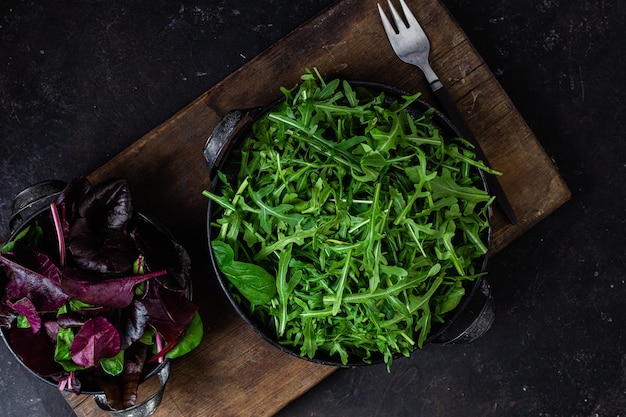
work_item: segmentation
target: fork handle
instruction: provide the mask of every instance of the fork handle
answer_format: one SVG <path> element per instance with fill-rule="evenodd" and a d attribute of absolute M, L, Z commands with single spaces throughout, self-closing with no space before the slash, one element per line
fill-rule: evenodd
<path fill-rule="evenodd" d="M 491 167 L 487 158 L 471 130 L 465 121 L 458 108 L 445 87 L 437 80 L 431 84 L 432 91 L 443 111 L 457 128 L 466 140 L 468 140 L 474 147 L 474 151 L 478 159 L 482 161 L 486 166 Z M 489 189 L 496 198 L 496 202 L 500 207 L 512 225 L 516 224 L 517 220 L 516 216 L 508 199 L 496 177 L 490 173 L 485 173 L 485 180 Z"/>

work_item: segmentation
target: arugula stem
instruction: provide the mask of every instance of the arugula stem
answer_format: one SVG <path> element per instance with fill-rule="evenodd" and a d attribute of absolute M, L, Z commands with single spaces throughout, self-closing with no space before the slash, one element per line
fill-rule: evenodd
<path fill-rule="evenodd" d="M 337 287 L 336 293 L 334 295 L 333 305 L 332 312 L 332 316 L 337 315 L 341 307 L 342 298 L 345 286 L 346 281 L 348 276 L 351 264 L 352 253 L 352 249 L 350 249 L 345 256 L 344 264 Z"/>
<path fill-rule="evenodd" d="M 374 299 L 380 299 L 389 296 L 395 296 L 402 291 L 413 288 L 425 281 L 426 277 L 421 277 L 408 281 L 402 282 L 393 286 L 383 289 L 379 289 L 372 292 L 360 293 L 344 295 L 342 299 L 344 303 L 360 303 L 367 302 Z M 323 299 L 324 304 L 331 304 L 334 299 L 334 295 L 329 296 L 324 296 Z"/>
<path fill-rule="evenodd" d="M 484 255 L 488 252 L 488 248 L 482 241 L 476 233 L 468 228 L 466 223 L 462 220 L 459 224 L 460 228 L 463 230 L 465 234 L 475 246 L 480 254 Z"/>
<path fill-rule="evenodd" d="M 419 228 L 417 227 L 416 226 L 414 222 L 409 222 L 405 220 L 403 223 L 404 227 L 405 226 L 409 236 L 410 236 L 417 245 L 419 250 L 422 255 L 422 256 L 426 257 L 428 256 L 425 251 L 421 240 L 419 236 Z"/>
<path fill-rule="evenodd" d="M 232 203 L 225 200 L 210 192 L 205 190 L 202 194 L 224 208 L 232 211 L 236 211 L 235 207 Z"/>
<path fill-rule="evenodd" d="M 287 283 L 287 276 L 289 268 L 289 262 L 291 258 L 292 243 L 287 248 L 280 253 L 276 283 L 276 289 L 278 296 L 279 307 L 278 320 L 278 328 L 277 332 L 279 337 L 282 337 L 285 331 L 287 319 L 287 312 L 289 293 Z"/>
<path fill-rule="evenodd" d="M 452 262 L 459 275 L 464 276 L 465 272 L 463 267 L 453 245 L 451 241 L 453 234 L 451 233 L 445 233 L 442 239 L 442 242 L 449 254 Z"/>

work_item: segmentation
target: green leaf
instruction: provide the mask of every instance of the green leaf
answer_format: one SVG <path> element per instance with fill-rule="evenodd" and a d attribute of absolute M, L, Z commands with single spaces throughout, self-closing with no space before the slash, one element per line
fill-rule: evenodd
<path fill-rule="evenodd" d="M 490 200 L 490 196 L 484 191 L 472 186 L 463 186 L 458 184 L 452 177 L 449 171 L 444 171 L 442 176 L 433 178 L 430 182 L 431 189 L 432 189 L 433 198 L 436 199 L 447 197 L 457 197 L 469 201 L 479 201 L 486 202 Z"/>
<path fill-rule="evenodd" d="M 304 245 L 308 238 L 312 238 L 316 233 L 316 229 L 310 229 L 304 230 L 298 225 L 294 230 L 294 231 L 287 236 L 281 233 L 277 234 L 278 239 L 270 245 L 266 246 L 257 253 L 253 258 L 257 261 L 265 259 L 272 253 L 278 252 L 290 244 Z"/>
<path fill-rule="evenodd" d="M 372 151 L 361 157 L 360 163 L 361 171 L 365 174 L 361 175 L 357 173 L 353 173 L 353 177 L 359 181 L 368 182 L 376 181 L 378 178 L 380 173 L 385 170 L 388 164 L 387 160 L 377 151 Z"/>
<path fill-rule="evenodd" d="M 231 246 L 224 242 L 216 240 L 212 240 L 211 245 L 212 249 L 215 260 L 218 266 L 223 267 L 231 265 L 234 260 L 234 252 Z"/>
<path fill-rule="evenodd" d="M 54 360 L 62 365 L 65 370 L 69 372 L 85 369 L 85 367 L 76 364 L 72 361 L 71 346 L 74 339 L 74 333 L 71 328 L 59 328 L 57 335 L 57 341 L 54 354 Z"/>
<path fill-rule="evenodd" d="M 263 304 L 269 302 L 276 293 L 276 282 L 274 276 L 258 265 L 233 260 L 234 256 L 234 252 L 229 244 L 214 239 L 211 243 L 216 262 L 220 270 L 244 297 L 254 304 Z"/>
<path fill-rule="evenodd" d="M 26 317 L 22 314 L 20 314 L 17 316 L 16 323 L 16 328 L 29 328 L 31 327 L 30 323 Z"/>
<path fill-rule="evenodd" d="M 31 224 L 22 230 L 10 241 L 5 244 L 0 250 L 1 253 L 5 253 L 14 251 L 16 246 L 24 242 L 31 242 L 36 245 L 40 242 L 43 237 L 43 231 L 41 227 L 35 224 Z"/>
<path fill-rule="evenodd" d="M 147 327 L 139 340 L 142 343 L 149 346 L 155 344 L 154 338 L 156 333 L 155 329 L 151 327 Z"/>
<path fill-rule="evenodd" d="M 116 356 L 110 358 L 106 358 L 100 359 L 99 363 L 102 369 L 108 374 L 114 376 L 121 374 L 124 368 L 124 350 L 120 350 Z"/>
<path fill-rule="evenodd" d="M 272 228 L 271 224 L 275 222 L 282 222 L 289 225 L 296 226 L 302 219 L 302 215 L 298 213 L 292 213 L 293 206 L 289 204 L 281 204 L 275 207 L 266 204 L 256 192 L 249 190 L 249 193 L 252 199 L 261 210 L 260 213 L 260 224 L 262 228 L 266 233 L 272 233 Z"/>
<path fill-rule="evenodd" d="M 337 286 L 334 296 L 332 312 L 333 316 L 338 314 L 341 307 L 342 298 L 345 288 L 347 279 L 350 272 L 351 264 L 352 250 L 349 250 L 346 257 L 343 261 L 343 265 Z"/>
<path fill-rule="evenodd" d="M 78 311 L 82 309 L 86 309 L 93 308 L 95 307 L 92 305 L 76 299 L 70 299 L 67 304 L 67 305 L 71 311 Z"/>
<path fill-rule="evenodd" d="M 166 353 L 165 357 L 172 359 L 185 355 L 197 347 L 201 342 L 203 337 L 204 331 L 202 320 L 198 312 L 196 312 L 183 332 L 175 346 L 170 351 Z"/>
<path fill-rule="evenodd" d="M 460 303 L 465 294 L 465 290 L 463 287 L 461 282 L 457 281 L 453 287 L 447 293 L 437 304 L 436 309 L 436 314 L 441 315 L 451 311 L 455 309 Z"/>

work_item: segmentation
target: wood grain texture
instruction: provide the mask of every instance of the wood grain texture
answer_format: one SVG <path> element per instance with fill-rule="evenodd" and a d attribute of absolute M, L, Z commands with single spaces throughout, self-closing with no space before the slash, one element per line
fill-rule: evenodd
<path fill-rule="evenodd" d="M 200 193 L 210 185 L 202 153 L 206 140 L 219 120 L 230 110 L 267 104 L 280 96 L 279 87 L 295 85 L 305 68 L 317 67 L 324 75 L 383 82 L 412 92 L 421 90 L 426 101 L 431 99 L 419 70 L 403 63 L 393 54 L 380 23 L 375 0 L 349 0 L 337 2 L 225 79 L 93 173 L 90 178 L 95 183 L 110 177 L 128 178 L 137 208 L 161 220 L 190 252 L 193 268 L 194 301 L 199 305 L 205 328 L 205 337 L 200 347 L 184 358 L 174 362 L 163 402 L 155 416 L 270 416 L 333 372 L 334 368 L 310 363 L 281 352 L 265 343 L 236 315 L 221 293 L 208 265 L 205 219 L 207 201 Z M 420 7 L 412 7 L 431 40 L 431 63 L 457 103 L 495 169 L 503 171 L 502 184 L 519 218 L 517 226 L 510 225 L 496 208 L 494 216 L 493 252 L 497 252 L 568 200 L 571 195 L 551 161 L 494 77 L 457 24 L 438 0 L 420 0 Z M 67 399 L 79 417 L 106 416 L 88 396 L 67 395 Z"/>

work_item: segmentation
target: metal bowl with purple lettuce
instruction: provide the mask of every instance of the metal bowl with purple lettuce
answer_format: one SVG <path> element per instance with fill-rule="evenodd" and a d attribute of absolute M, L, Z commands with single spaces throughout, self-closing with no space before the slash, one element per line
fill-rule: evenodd
<path fill-rule="evenodd" d="M 25 220 L 12 234 L 0 251 L 0 323 L 4 340 L 21 363 L 43 380 L 75 393 L 104 394 L 111 409 L 126 409 L 135 405 L 139 383 L 162 369 L 170 359 L 182 356 L 198 346 L 203 336 L 203 326 L 195 305 L 191 302 L 190 261 L 185 249 L 156 221 L 134 210 L 128 183 L 122 179 L 112 179 L 93 186 L 85 177 L 74 178 L 60 193 L 52 197 L 49 205 Z"/>

